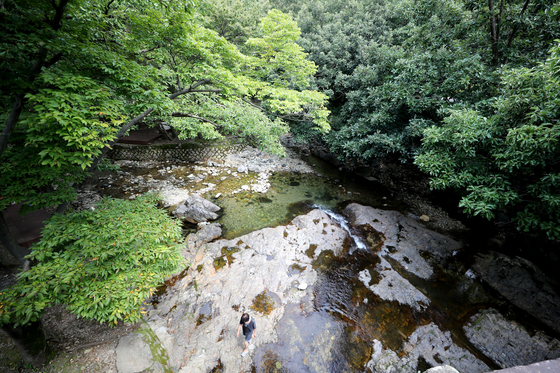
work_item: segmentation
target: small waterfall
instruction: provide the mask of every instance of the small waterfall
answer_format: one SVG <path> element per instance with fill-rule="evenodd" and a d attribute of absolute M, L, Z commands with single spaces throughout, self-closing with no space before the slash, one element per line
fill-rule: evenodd
<path fill-rule="evenodd" d="M 344 230 L 347 232 L 353 241 L 356 248 L 360 250 L 367 250 L 368 247 L 359 236 L 355 235 L 351 230 L 346 220 L 343 216 L 332 211 L 324 208 L 318 205 L 311 206 L 320 210 L 325 213 L 333 220 Z"/>

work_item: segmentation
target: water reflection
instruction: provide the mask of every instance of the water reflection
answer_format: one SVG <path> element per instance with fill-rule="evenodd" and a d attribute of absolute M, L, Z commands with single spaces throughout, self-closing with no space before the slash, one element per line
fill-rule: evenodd
<path fill-rule="evenodd" d="M 292 372 L 297 373 L 310 372 L 355 372 L 348 364 L 347 359 L 339 359 L 345 335 L 343 323 L 335 318 L 327 312 L 314 312 L 306 315 L 298 304 L 288 304 L 285 308 L 284 316 L 277 325 L 278 342 L 257 348 L 255 355 L 255 361 L 257 372 Z"/>
<path fill-rule="evenodd" d="M 354 192 L 338 187 L 331 179 L 313 174 L 296 175 L 284 173 L 279 173 L 271 176 L 269 180 L 271 187 L 265 195 L 256 193 L 244 192 L 233 195 L 227 195 L 220 197 L 216 202 L 223 210 L 223 215 L 219 220 L 224 230 L 224 237 L 230 239 L 264 228 L 286 224 L 297 216 L 309 212 L 314 204 L 319 205 L 326 209 L 333 209 L 338 205 L 356 202 L 372 206 L 381 206 L 382 199 L 379 194 L 372 192 L 370 188 L 358 185 L 353 188 Z M 209 194 L 206 198 L 212 198 Z"/>

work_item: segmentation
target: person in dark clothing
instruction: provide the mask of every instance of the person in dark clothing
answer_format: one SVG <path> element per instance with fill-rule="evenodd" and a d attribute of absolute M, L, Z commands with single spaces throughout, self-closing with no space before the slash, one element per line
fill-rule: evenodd
<path fill-rule="evenodd" d="M 247 354 L 249 345 L 254 337 L 256 337 L 256 324 L 254 318 L 250 317 L 248 313 L 243 313 L 240 320 L 237 331 L 237 337 L 239 337 L 239 334 L 242 328 L 243 330 L 243 334 L 245 337 L 244 345 L 245 343 L 245 348 L 241 355 L 243 358 Z"/>

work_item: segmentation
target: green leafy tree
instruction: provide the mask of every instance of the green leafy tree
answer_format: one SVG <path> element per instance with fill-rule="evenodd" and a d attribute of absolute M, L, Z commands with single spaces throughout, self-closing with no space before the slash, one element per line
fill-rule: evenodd
<path fill-rule="evenodd" d="M 558 239 L 558 185 L 557 48 L 545 64 L 554 39 L 560 38 L 559 8 L 557 1 L 509 0 L 477 1 L 403 0 L 390 2 L 386 1 L 335 0 L 307 1 L 278 0 L 274 5 L 293 13 L 303 32 L 299 42 L 318 67 L 315 85 L 330 96 L 330 107 L 333 112 L 330 133 L 318 136 L 311 127 L 302 127 L 301 137 L 314 136 L 322 140 L 339 158 L 358 163 L 385 156 L 399 157 L 404 163 L 414 160 L 418 166 L 432 177 L 432 186 L 436 189 L 453 188 L 463 195 L 460 206 L 469 213 L 492 219 L 498 209 L 506 209 L 521 230 L 544 233 L 551 239 Z"/>
<path fill-rule="evenodd" d="M 278 140 L 279 134 L 287 130 L 286 119 L 294 119 L 324 129 L 328 128 L 325 96 L 301 86 L 290 87 L 292 81 L 307 81 L 305 74 L 313 74 L 313 68 L 301 71 L 295 67 L 311 66 L 293 42 L 285 42 L 274 52 L 295 66 L 289 72 L 270 82 L 263 72 L 267 55 L 245 55 L 233 44 L 203 24 L 205 17 L 190 1 L 165 2 L 113 0 L 94 2 L 82 0 L 36 1 L 10 1 L 4 1 L 0 11 L 2 22 L 0 28 L 0 101 L 3 125 L 0 141 L 0 210 L 14 202 L 23 202 L 23 211 L 69 202 L 75 197 L 74 188 L 107 152 L 111 144 L 141 121 L 151 116 L 166 121 L 178 130 L 180 138 L 217 138 L 230 134 L 242 137 L 259 147 L 282 153 Z M 0 217 L 0 239 L 22 265 L 27 251 L 17 245 L 10 235 L 4 220 Z M 290 27 L 290 32 L 296 32 L 294 24 L 281 17 L 280 27 Z M 260 32 L 259 37 L 264 40 L 279 29 Z"/>
<path fill-rule="evenodd" d="M 79 317 L 115 325 L 119 322 L 135 322 L 141 319 L 141 303 L 151 296 L 155 287 L 163 282 L 165 278 L 180 270 L 185 263 L 180 253 L 181 226 L 168 216 L 166 212 L 155 206 L 157 196 L 148 194 L 134 200 L 104 199 L 92 209 L 64 215 L 56 214 L 46 222 L 41 241 L 33 246 L 29 258 L 36 263 L 31 269 L 20 273 L 16 284 L 0 293 L 0 325 L 5 326 L 14 336 L 14 330 L 38 322 L 46 307 L 51 305 L 62 304 Z"/>
<path fill-rule="evenodd" d="M 506 70 L 503 75 L 501 94 L 491 105 L 491 111 L 488 115 L 469 108 L 454 111 L 446 118 L 441 126 L 432 126 L 424 131 L 422 153 L 416 157 L 415 163 L 431 177 L 431 187 L 435 189 L 453 188 L 463 195 L 459 205 L 469 214 L 493 220 L 497 210 L 505 209 L 511 213 L 519 230 L 544 234 L 551 240 L 560 240 L 560 170 L 558 160 L 560 156 L 560 71 L 559 67 L 560 46 L 556 45 L 552 50 L 551 56 L 544 64 L 531 69 L 521 68 Z"/>
<path fill-rule="evenodd" d="M 224 38 L 237 46 L 243 51 L 243 47 L 248 38 L 252 37 L 255 33 L 258 27 L 259 20 L 265 16 L 270 6 L 268 1 L 234 0 L 208 0 L 199 2 L 198 8 L 203 17 L 204 26 L 209 29 L 216 31 L 220 37 Z"/>

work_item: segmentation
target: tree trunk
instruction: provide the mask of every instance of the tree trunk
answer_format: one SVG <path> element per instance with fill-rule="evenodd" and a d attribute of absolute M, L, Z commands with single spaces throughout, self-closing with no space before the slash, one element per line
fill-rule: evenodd
<path fill-rule="evenodd" d="M 24 257 L 30 253 L 28 249 L 21 246 L 16 242 L 8 228 L 7 224 L 2 213 L 0 211 L 0 240 L 4 246 L 18 261 L 21 267 L 24 267 L 26 260 Z"/>
<path fill-rule="evenodd" d="M 499 63 L 498 46 L 499 35 L 498 34 L 499 25 L 497 23 L 493 0 L 488 0 L 488 5 L 490 13 L 490 29 L 491 39 L 492 61 L 492 66 L 498 66 Z"/>
<path fill-rule="evenodd" d="M 36 367 L 40 367 L 48 362 L 52 355 L 52 351 L 46 343 L 46 337 L 43 331 L 42 323 L 39 321 L 15 328 L 11 325 L 5 324 L 0 329 L 4 331 L 13 341 L 21 354 L 25 363 L 30 364 Z"/>

